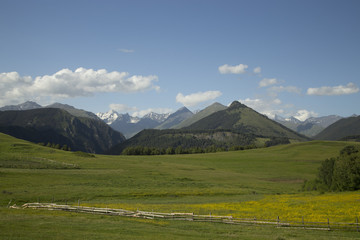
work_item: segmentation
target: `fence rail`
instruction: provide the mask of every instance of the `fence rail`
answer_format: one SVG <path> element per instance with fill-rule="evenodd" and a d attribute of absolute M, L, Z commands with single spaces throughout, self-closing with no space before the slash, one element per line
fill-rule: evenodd
<path fill-rule="evenodd" d="M 347 230 L 360 232 L 360 225 L 357 217 L 354 223 L 340 223 L 332 222 L 328 219 L 324 222 L 307 222 L 302 219 L 302 221 L 282 221 L 279 216 L 274 220 L 268 220 L 253 218 L 254 219 L 246 218 L 234 218 L 231 216 L 203 215 L 197 215 L 193 213 L 163 213 L 159 212 L 135 211 L 121 209 L 105 208 L 101 208 L 80 206 L 63 205 L 52 203 L 26 203 L 20 207 L 22 208 L 43 209 L 77 212 L 80 213 L 103 214 L 108 215 L 132 217 L 148 219 L 157 219 L 176 220 L 200 222 L 212 222 L 230 224 L 262 225 L 271 225 L 277 227 L 298 228 L 302 229 L 325 230 L 329 231 L 332 230 Z M 12 208 L 20 208 L 15 205 L 9 207 Z"/>

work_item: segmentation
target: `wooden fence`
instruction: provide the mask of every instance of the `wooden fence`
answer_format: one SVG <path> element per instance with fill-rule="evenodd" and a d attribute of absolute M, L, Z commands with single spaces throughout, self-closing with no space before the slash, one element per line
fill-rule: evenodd
<path fill-rule="evenodd" d="M 340 223 L 332 222 L 328 219 L 323 222 L 308 222 L 303 219 L 300 221 L 284 221 L 279 217 L 274 220 L 268 220 L 252 218 L 234 218 L 231 216 L 203 215 L 197 215 L 193 213 L 165 213 L 141 211 L 131 211 L 122 209 L 102 208 L 80 206 L 60 205 L 53 203 L 25 203 L 21 208 L 43 209 L 54 210 L 68 211 L 81 213 L 102 214 L 118 216 L 134 217 L 138 218 L 151 219 L 178 220 L 200 222 L 212 222 L 230 224 L 262 225 L 271 225 L 277 227 L 308 229 L 319 230 L 347 230 L 360 232 L 360 225 L 357 217 L 353 223 Z M 19 208 L 15 204 L 9 208 Z"/>

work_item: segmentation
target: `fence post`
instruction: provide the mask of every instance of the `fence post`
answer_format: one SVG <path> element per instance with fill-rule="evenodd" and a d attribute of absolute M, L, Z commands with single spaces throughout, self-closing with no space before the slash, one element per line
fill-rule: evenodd
<path fill-rule="evenodd" d="M 304 218 L 302 215 L 302 224 L 304 229 L 305 229 Z"/>
<path fill-rule="evenodd" d="M 330 231 L 330 225 L 329 218 L 327 218 L 328 228 Z"/>
<path fill-rule="evenodd" d="M 356 224 L 357 232 L 359 232 L 359 224 L 358 217 L 356 217 Z"/>
<path fill-rule="evenodd" d="M 8 204 L 7 208 L 9 208 L 12 201 L 12 199 L 11 199 Z"/>
<path fill-rule="evenodd" d="M 280 220 L 278 215 L 277 218 L 277 222 L 278 228 L 280 224 Z"/>

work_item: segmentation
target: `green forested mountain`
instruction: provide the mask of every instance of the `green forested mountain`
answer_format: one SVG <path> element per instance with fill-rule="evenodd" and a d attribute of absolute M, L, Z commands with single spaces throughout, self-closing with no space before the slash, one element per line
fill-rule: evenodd
<path fill-rule="evenodd" d="M 352 136 L 360 135 L 360 116 L 353 117 L 343 118 L 329 126 L 313 138 L 320 140 L 338 140 Z"/>
<path fill-rule="evenodd" d="M 73 150 L 79 150 L 87 152 L 99 153 L 103 153 L 111 147 L 125 140 L 124 136 L 120 133 L 115 131 L 103 122 L 102 121 L 86 117 L 77 117 L 62 109 L 54 108 L 41 108 L 39 109 L 21 111 L 6 111 L 0 112 L 0 132 L 1 132 L 23 139 L 34 142 L 41 142 L 45 144 L 50 143 L 69 146 Z"/>
<path fill-rule="evenodd" d="M 300 140 L 301 141 L 308 139 L 304 136 L 295 132 L 257 112 L 243 104 L 239 103 L 241 102 L 234 101 L 227 109 L 220 111 L 214 113 L 209 116 L 202 119 L 189 126 L 184 128 L 188 130 L 222 129 L 226 129 L 245 134 L 251 134 L 256 136 L 267 137 L 277 137 Z"/>
<path fill-rule="evenodd" d="M 218 111 L 226 109 L 226 106 L 223 105 L 219 103 L 215 103 L 211 105 L 197 113 L 191 116 L 190 118 L 186 119 L 180 123 L 172 127 L 174 129 L 180 129 L 189 126 L 194 123 Z"/>

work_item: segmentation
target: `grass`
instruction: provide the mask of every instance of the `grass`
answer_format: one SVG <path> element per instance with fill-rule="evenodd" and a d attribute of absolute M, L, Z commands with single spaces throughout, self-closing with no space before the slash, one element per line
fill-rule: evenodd
<path fill-rule="evenodd" d="M 124 239 L 154 238 L 161 239 L 207 239 L 241 237 L 248 239 L 277 239 L 307 239 L 312 238 L 325 239 L 340 239 L 337 232 L 326 233 L 268 228 L 263 228 L 204 223 L 156 222 L 115 217 L 85 215 L 81 214 L 26 210 L 12 210 L 6 208 L 10 201 L 19 205 L 28 202 L 52 202 L 78 204 L 79 199 L 82 205 L 120 206 L 144 210 L 194 212 L 199 214 L 212 212 L 219 215 L 250 216 L 257 215 L 267 217 L 278 215 L 286 216 L 302 209 L 305 218 L 328 217 L 331 212 L 340 221 L 342 215 L 347 215 L 352 223 L 355 215 L 359 213 L 359 193 L 339 193 L 319 195 L 315 193 L 299 193 L 303 180 L 314 178 L 321 161 L 334 156 L 349 142 L 331 142 L 315 141 L 267 148 L 233 152 L 224 152 L 207 154 L 152 156 L 112 156 L 83 154 L 52 149 L 0 134 L 0 207 L 1 214 L 0 239 L 22 239 L 47 238 L 51 235 L 62 239 L 71 236 L 75 239 L 92 234 L 92 239 L 113 239 L 121 233 Z M 342 233 L 353 238 L 355 233 Z M 33 228 L 42 230 L 30 233 Z M 16 232 L 15 227 L 22 230 Z"/>
<path fill-rule="evenodd" d="M 56 212 L 37 210 L 17 210 L 0 208 L 0 238 L 3 239 L 271 239 L 275 240 L 284 239 L 354 239 L 360 234 L 356 232 L 332 231 L 316 231 L 296 229 L 290 229 L 282 228 L 278 229 L 271 226 L 255 226 L 237 225 L 205 223 L 197 222 L 150 220 L 98 215 L 81 214 L 65 212 Z"/>

